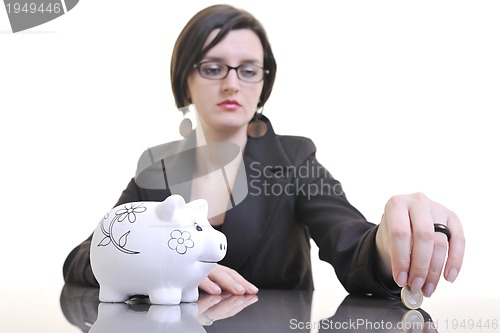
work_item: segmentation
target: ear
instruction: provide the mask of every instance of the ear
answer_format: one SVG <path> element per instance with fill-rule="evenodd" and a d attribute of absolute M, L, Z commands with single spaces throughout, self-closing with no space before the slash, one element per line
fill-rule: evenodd
<path fill-rule="evenodd" d="M 208 204 L 206 200 L 204 199 L 197 199 L 192 201 L 187 204 L 189 208 L 193 211 L 195 216 L 199 216 L 203 218 L 203 219 L 207 219 L 208 217 Z"/>
<path fill-rule="evenodd" d="M 176 210 L 183 209 L 186 205 L 185 201 L 183 197 L 179 195 L 172 195 L 167 197 L 164 201 L 159 203 L 156 208 L 156 214 L 158 218 L 162 221 L 171 221 L 176 211 Z"/>

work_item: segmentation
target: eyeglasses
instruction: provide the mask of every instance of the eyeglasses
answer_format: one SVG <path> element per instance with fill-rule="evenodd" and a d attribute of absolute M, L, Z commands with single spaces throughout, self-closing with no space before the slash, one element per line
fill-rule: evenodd
<path fill-rule="evenodd" d="M 264 79 L 265 75 L 269 74 L 269 70 L 254 64 L 242 64 L 236 67 L 233 67 L 226 64 L 214 61 L 206 61 L 194 65 L 194 68 L 196 68 L 201 76 L 204 78 L 212 80 L 221 80 L 226 78 L 230 70 L 235 70 L 238 78 L 242 81 L 250 83 L 258 83 Z"/>

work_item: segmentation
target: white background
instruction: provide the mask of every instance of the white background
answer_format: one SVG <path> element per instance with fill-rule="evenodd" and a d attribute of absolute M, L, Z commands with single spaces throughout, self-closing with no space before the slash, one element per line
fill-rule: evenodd
<path fill-rule="evenodd" d="M 455 283 L 441 282 L 434 298 L 452 295 L 499 296 L 497 277 L 500 187 L 498 148 L 500 140 L 498 113 L 500 109 L 500 3 L 496 1 L 343 1 L 310 0 L 303 1 L 248 1 L 227 1 L 254 13 L 267 29 L 278 63 L 278 73 L 273 95 L 266 105 L 265 114 L 272 120 L 277 133 L 308 136 L 316 142 L 319 159 L 343 185 L 349 199 L 369 220 L 378 223 L 385 203 L 392 195 L 420 191 L 454 210 L 462 220 L 467 236 L 467 250 L 462 272 Z M 145 148 L 178 138 L 178 124 L 181 118 L 171 95 L 169 76 L 170 55 L 177 35 L 190 17 L 214 1 L 98 1 L 82 0 L 72 11 L 53 21 L 21 33 L 12 34 L 5 11 L 0 9 L 0 63 L 1 231 L 0 251 L 2 270 L 0 288 L 2 292 L 39 290 L 40 283 L 49 294 L 62 288 L 62 265 L 67 254 L 91 233 L 103 215 L 113 206 L 135 171 L 137 159 Z M 330 266 L 315 261 L 316 290 L 344 293 Z"/>

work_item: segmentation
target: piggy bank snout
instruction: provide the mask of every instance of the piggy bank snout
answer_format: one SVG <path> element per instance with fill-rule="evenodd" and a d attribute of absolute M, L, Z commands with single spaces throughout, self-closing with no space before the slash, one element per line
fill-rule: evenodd
<path fill-rule="evenodd" d="M 225 236 L 223 235 L 221 236 L 223 236 L 219 244 L 219 252 L 220 256 L 221 256 L 219 260 L 221 260 L 225 257 L 227 250 L 227 241 Z"/>
<path fill-rule="evenodd" d="M 227 250 L 227 240 L 225 235 L 221 233 L 220 232 L 219 246 L 219 250 L 218 252 L 220 255 L 221 256 L 219 260 L 221 260 L 225 257 Z"/>
<path fill-rule="evenodd" d="M 220 232 L 216 231 L 215 233 L 210 235 L 210 241 L 206 245 L 205 250 L 200 257 L 199 261 L 206 262 L 214 263 L 218 262 L 224 258 L 226 254 L 227 250 L 227 240 L 224 234 Z"/>
<path fill-rule="evenodd" d="M 225 242 L 221 242 L 219 247 L 221 251 L 225 254 L 227 250 L 227 242 L 223 241 Z"/>

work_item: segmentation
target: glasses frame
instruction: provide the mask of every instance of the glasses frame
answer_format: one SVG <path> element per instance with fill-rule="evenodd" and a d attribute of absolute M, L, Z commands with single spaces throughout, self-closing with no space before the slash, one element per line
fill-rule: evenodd
<path fill-rule="evenodd" d="M 193 65 L 193 67 L 197 70 L 201 77 L 211 80 L 224 80 L 229 74 L 230 70 L 235 70 L 237 76 L 239 80 L 240 80 L 247 83 L 258 83 L 264 80 L 266 75 L 267 75 L 271 72 L 269 70 L 257 65 L 253 64 L 242 64 L 238 66 L 234 67 L 221 62 L 215 61 L 203 61 Z M 223 77 L 219 78 L 212 78 L 204 76 L 201 71 L 201 66 L 207 63 L 214 63 L 222 65 L 226 67 L 227 69 L 226 73 Z M 243 66 L 247 66 L 250 65 L 254 66 L 263 70 L 263 75 L 261 79 L 257 81 L 249 81 L 246 79 L 241 78 L 238 69 Z"/>

